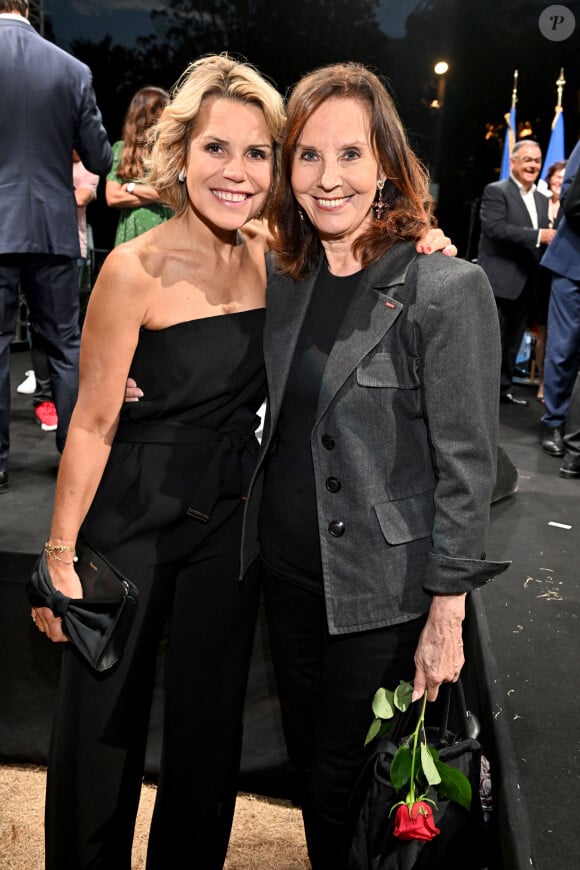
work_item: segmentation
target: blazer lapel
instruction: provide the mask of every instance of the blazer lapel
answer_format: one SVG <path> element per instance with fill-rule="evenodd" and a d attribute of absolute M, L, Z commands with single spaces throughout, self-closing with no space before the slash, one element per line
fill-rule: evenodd
<path fill-rule="evenodd" d="M 268 397 L 271 419 L 273 423 L 277 420 L 299 334 L 305 317 L 320 266 L 315 273 L 303 281 L 297 282 L 286 276 L 274 273 L 270 278 L 268 284 L 266 306 L 266 317 L 264 335 L 264 353 L 268 387 Z"/>
<path fill-rule="evenodd" d="M 388 288 L 405 283 L 407 271 L 417 256 L 413 243 L 400 243 L 393 246 L 380 261 L 362 272 L 357 290 L 347 310 L 335 343 L 328 359 L 323 378 L 316 415 L 316 423 L 323 416 L 333 398 L 352 372 L 393 325 L 403 309 L 403 304 L 388 295 Z"/>

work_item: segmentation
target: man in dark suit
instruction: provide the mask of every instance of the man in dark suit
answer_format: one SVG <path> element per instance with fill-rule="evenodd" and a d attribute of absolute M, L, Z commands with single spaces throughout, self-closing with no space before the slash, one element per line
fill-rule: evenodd
<path fill-rule="evenodd" d="M 481 231 L 477 261 L 489 278 L 495 298 L 500 324 L 502 351 L 500 401 L 525 406 L 527 401 L 512 394 L 512 384 L 516 357 L 524 334 L 535 295 L 535 284 L 538 274 L 540 256 L 544 246 L 551 242 L 556 230 L 548 229 L 548 198 L 536 190 L 535 182 L 541 170 L 542 158 L 541 149 L 535 141 L 521 140 L 514 145 L 510 163 L 510 178 L 487 185 L 483 192 L 480 210 Z"/>
<path fill-rule="evenodd" d="M 0 213 L 0 493 L 9 490 L 8 467 L 10 404 L 9 353 L 16 328 L 19 292 L 21 288 L 29 308 L 29 318 L 41 340 L 49 360 L 52 392 L 58 415 L 57 447 L 61 452 L 77 394 L 79 344 L 77 260 L 80 256 L 76 206 L 72 181 L 71 154 L 75 148 L 87 169 L 101 176 L 109 171 L 114 156 L 98 109 L 88 67 L 38 35 L 28 21 L 28 0 L 0 0 L 0 188 L 3 192 Z"/>
<path fill-rule="evenodd" d="M 554 456 L 563 456 L 566 450 L 563 436 L 569 409 L 570 399 L 580 366 L 580 216 L 580 190 L 576 179 L 580 170 L 580 141 L 573 150 L 567 164 L 561 191 L 561 207 L 554 241 L 542 258 L 542 265 L 552 271 L 552 278 L 548 319 L 548 337 L 546 351 L 544 386 L 545 413 L 543 417 L 542 450 Z M 574 426 L 578 427 L 578 413 L 576 412 Z M 576 460 L 576 470 L 580 466 Z"/>

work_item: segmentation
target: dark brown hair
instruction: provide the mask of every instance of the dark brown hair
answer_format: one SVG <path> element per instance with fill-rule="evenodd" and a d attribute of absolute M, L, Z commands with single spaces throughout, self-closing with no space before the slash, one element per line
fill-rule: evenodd
<path fill-rule="evenodd" d="M 566 168 L 567 160 L 562 160 L 551 164 L 547 171 L 545 179 L 547 185 L 550 187 L 550 182 L 553 175 L 557 172 Z"/>
<path fill-rule="evenodd" d="M 29 8 L 28 0 L 0 0 L 0 12 L 4 13 L 7 12 L 15 12 L 20 14 L 26 18 Z"/>
<path fill-rule="evenodd" d="M 141 179 L 146 173 L 144 162 L 149 153 L 149 132 L 152 127 L 169 101 L 171 95 L 165 90 L 155 86 L 148 86 L 137 91 L 131 100 L 124 121 L 122 133 L 123 149 L 117 173 L 121 179 Z"/>
<path fill-rule="evenodd" d="M 377 260 L 398 240 L 418 240 L 426 229 L 435 224 L 432 214 L 433 203 L 429 193 L 427 172 L 411 148 L 393 100 L 381 79 L 363 65 L 354 62 L 334 64 L 317 69 L 303 77 L 293 89 L 287 107 L 287 121 L 281 151 L 281 174 L 271 199 L 269 211 L 279 266 L 295 278 L 300 279 L 312 271 L 320 258 L 321 244 L 317 231 L 307 218 L 301 214 L 293 194 L 290 181 L 295 150 L 305 124 L 314 111 L 330 97 L 356 99 L 369 109 L 371 145 L 380 168 L 386 177 L 382 195 L 387 208 L 381 220 L 377 220 L 355 241 L 354 250 L 363 267 Z"/>

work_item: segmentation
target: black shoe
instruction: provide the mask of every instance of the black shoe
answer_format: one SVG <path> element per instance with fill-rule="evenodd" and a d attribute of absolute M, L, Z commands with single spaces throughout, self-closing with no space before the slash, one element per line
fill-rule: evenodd
<path fill-rule="evenodd" d="M 580 458 L 574 458 L 570 456 L 566 456 L 563 461 L 559 473 L 559 477 L 567 479 L 580 478 Z"/>
<path fill-rule="evenodd" d="M 543 428 L 543 436 L 541 444 L 543 450 L 553 456 L 559 457 L 564 456 L 565 451 L 563 439 L 563 426 L 551 427 L 544 425 Z"/>
<path fill-rule="evenodd" d="M 9 488 L 9 477 L 7 471 L 0 471 L 0 493 L 8 492 Z"/>
<path fill-rule="evenodd" d="M 500 403 L 508 403 L 521 406 L 527 406 L 529 401 L 516 397 L 511 393 L 500 394 Z"/>

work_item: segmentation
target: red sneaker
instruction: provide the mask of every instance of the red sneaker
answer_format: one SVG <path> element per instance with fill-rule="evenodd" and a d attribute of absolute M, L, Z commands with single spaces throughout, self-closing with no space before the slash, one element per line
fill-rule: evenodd
<path fill-rule="evenodd" d="M 58 419 L 56 408 L 53 402 L 45 401 L 35 407 L 35 416 L 43 431 L 53 431 L 57 429 Z"/>

